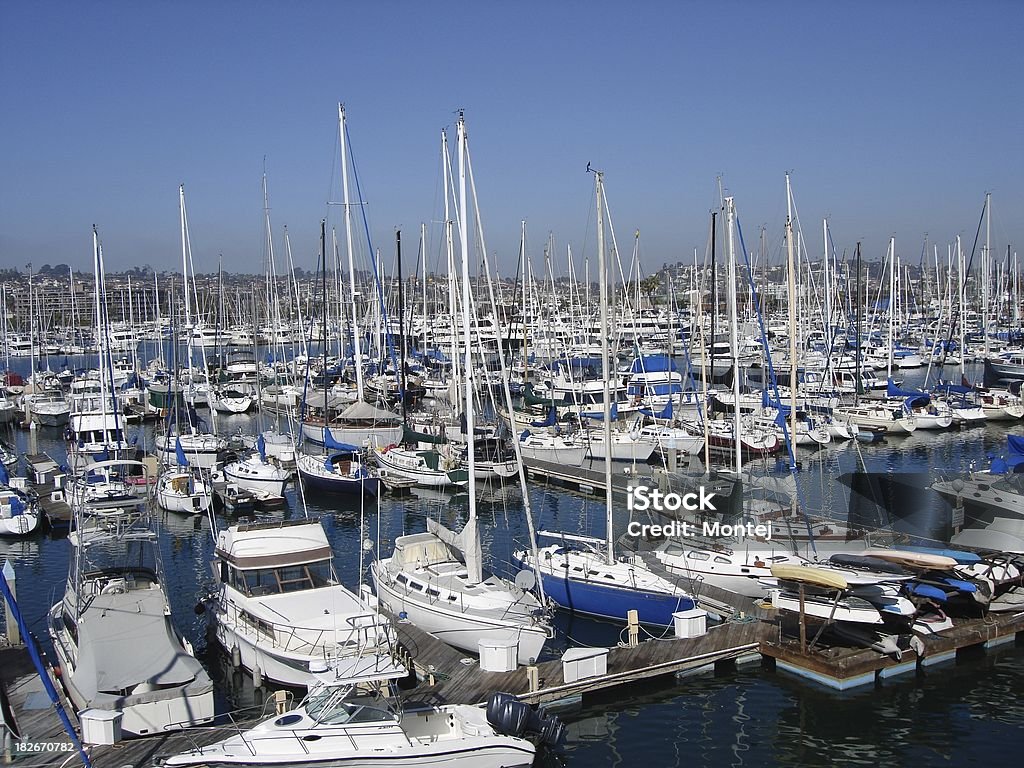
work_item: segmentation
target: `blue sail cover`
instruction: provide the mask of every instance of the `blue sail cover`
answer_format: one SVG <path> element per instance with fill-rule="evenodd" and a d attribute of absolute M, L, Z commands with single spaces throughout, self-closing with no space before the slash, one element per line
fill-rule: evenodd
<path fill-rule="evenodd" d="M 673 359 L 667 355 L 652 355 L 638 357 L 633 360 L 629 374 L 661 372 L 669 372 L 674 373 L 679 371 Z"/>
<path fill-rule="evenodd" d="M 890 377 L 887 381 L 887 396 L 893 398 L 903 398 L 904 402 L 904 409 L 909 410 L 916 406 L 926 406 L 931 402 L 931 398 L 928 393 L 918 389 L 903 389 L 897 386 Z"/>
<path fill-rule="evenodd" d="M 655 413 L 652 409 L 644 408 L 639 409 L 639 413 L 658 419 L 671 419 L 673 415 L 673 400 L 669 399 L 664 408 L 659 413 Z"/>
<path fill-rule="evenodd" d="M 600 412 L 582 411 L 580 415 L 584 418 L 603 421 L 604 419 L 603 410 Z M 610 420 L 613 421 L 617 420 L 618 414 L 617 402 L 613 402 L 610 411 Z"/>
<path fill-rule="evenodd" d="M 1007 435 L 1007 442 L 1009 454 L 1006 460 L 1006 464 L 1009 470 L 1016 472 L 1024 472 L 1024 436 L 1016 435 Z"/>
<path fill-rule="evenodd" d="M 531 422 L 531 427 L 536 427 L 540 428 L 554 426 L 557 420 L 557 410 L 554 406 L 548 409 L 547 415 L 544 420 Z"/>
<path fill-rule="evenodd" d="M 10 481 L 10 477 L 5 465 L 0 462 L 0 485 L 8 485 Z"/>
<path fill-rule="evenodd" d="M 176 459 L 179 466 L 189 466 L 189 463 L 182 447 L 179 435 L 176 439 L 175 450 Z"/>
<path fill-rule="evenodd" d="M 266 446 L 265 439 L 262 433 L 257 437 L 256 443 L 256 447 L 259 454 L 262 462 L 266 463 L 267 459 L 265 450 Z"/>
<path fill-rule="evenodd" d="M 333 438 L 332 434 L 328 428 L 324 427 L 323 430 L 324 445 L 326 450 L 331 451 L 354 453 L 358 453 L 360 449 L 356 446 L 349 444 L 342 443 Z"/>

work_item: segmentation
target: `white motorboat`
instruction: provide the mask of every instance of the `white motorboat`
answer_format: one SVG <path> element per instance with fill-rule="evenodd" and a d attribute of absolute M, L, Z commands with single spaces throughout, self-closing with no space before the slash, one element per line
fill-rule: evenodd
<path fill-rule="evenodd" d="M 354 662 L 364 656 L 390 652 L 395 637 L 392 628 L 373 606 L 340 584 L 333 568 L 333 554 L 323 527 L 318 520 L 302 519 L 292 521 L 235 525 L 219 532 L 214 557 L 216 588 L 207 600 L 218 641 L 228 650 L 238 649 L 242 666 L 250 670 L 260 670 L 264 677 L 286 685 L 305 687 L 314 682 L 310 666 L 326 661 L 337 664 Z"/>
<path fill-rule="evenodd" d="M 80 482 L 72 483 L 70 499 L 75 523 L 71 536 L 72 554 L 65 595 L 48 613 L 48 630 L 62 671 L 61 679 L 75 708 L 122 712 L 121 729 L 127 735 L 140 736 L 210 722 L 214 716 L 213 684 L 187 642 L 173 627 L 163 576 L 158 537 L 153 525 L 149 482 L 129 483 L 129 476 L 136 475 L 147 481 L 146 468 L 141 462 L 110 461 L 91 464 Z"/>
<path fill-rule="evenodd" d="M 533 764 L 536 749 L 530 740 L 500 732 L 484 709 L 468 705 L 443 705 L 402 708 L 381 695 L 357 697 L 354 677 L 349 677 L 339 682 L 322 674 L 297 709 L 271 716 L 255 726 L 219 742 L 169 757 L 162 763 L 169 768 L 186 768 L 242 766 L 254 768 L 281 768 L 288 766 L 335 768 L 410 768 L 445 765 L 454 768 L 525 768 Z M 553 729 L 556 740 L 560 728 Z"/>
<path fill-rule="evenodd" d="M 677 539 L 669 539 L 653 554 L 671 573 L 707 583 L 743 596 L 754 598 L 765 597 L 767 587 L 763 580 L 771 577 L 771 566 L 777 564 L 797 565 L 807 562 L 804 558 L 778 550 L 767 549 L 762 547 L 754 550 L 746 549 L 733 550 L 720 547 L 703 547 L 688 543 L 682 543 Z"/>

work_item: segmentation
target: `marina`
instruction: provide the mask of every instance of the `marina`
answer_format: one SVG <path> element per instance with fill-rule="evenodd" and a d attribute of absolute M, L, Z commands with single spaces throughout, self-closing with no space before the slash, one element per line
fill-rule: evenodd
<path fill-rule="evenodd" d="M 826 7 L 597 2 L 538 6 L 310 3 L 251 7 L 7 4 L 3 9 L 7 160 L 0 217 L 0 768 L 572 768 L 597 765 L 696 768 L 1014 765 L 1024 736 L 1024 298 L 1020 284 L 1022 103 L 1007 96 L 1005 73 L 1019 72 L 1024 6 Z"/>

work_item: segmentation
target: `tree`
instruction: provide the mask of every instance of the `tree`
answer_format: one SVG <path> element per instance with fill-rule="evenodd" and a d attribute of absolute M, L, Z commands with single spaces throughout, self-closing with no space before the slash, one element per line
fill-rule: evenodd
<path fill-rule="evenodd" d="M 651 305 L 654 306 L 657 304 L 657 295 L 661 282 L 660 273 L 643 278 L 640 282 L 640 287 L 641 291 L 648 299 Z"/>

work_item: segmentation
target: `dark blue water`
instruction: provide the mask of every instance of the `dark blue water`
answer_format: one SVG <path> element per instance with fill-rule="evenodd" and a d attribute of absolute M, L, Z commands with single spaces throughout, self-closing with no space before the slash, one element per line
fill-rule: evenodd
<path fill-rule="evenodd" d="M 621 688 L 589 701 L 582 711 L 569 715 L 569 740 L 557 754 L 542 755 L 542 763 L 554 765 L 749 766 L 774 765 L 904 765 L 1019 764 L 1016 749 L 1024 745 L 1024 707 L 1018 696 L 1024 689 L 1024 647 L 1006 646 L 876 687 L 841 695 L 751 664 L 737 670 Z M 957 471 L 1004 449 L 1006 427 L 990 425 L 968 430 L 916 434 L 871 446 L 850 443 L 799 453 L 801 501 L 817 512 L 841 512 L 849 505 L 849 491 L 834 479 L 841 473 L 860 469 L 898 473 Z M 209 520 L 165 513 L 161 519 L 163 553 L 175 622 L 192 642 L 217 683 L 222 711 L 258 703 L 260 695 L 245 676 L 233 671 L 220 648 L 206 641 L 205 618 L 192 610 L 209 587 L 213 537 Z M 423 490 L 403 499 L 384 498 L 380 506 L 326 497 L 306 498 L 308 513 L 320 517 L 335 548 L 338 573 L 350 588 L 358 584 L 362 541 L 368 538 L 387 555 L 395 536 L 423 530 L 428 515 L 458 529 L 468 512 L 467 496 Z M 44 615 L 64 590 L 70 544 L 45 533 L 27 540 L 0 541 L 0 556 L 14 562 L 22 611 L 46 647 Z M 492 570 L 510 577 L 509 552 L 526 542 L 523 503 L 517 484 L 490 491 L 479 504 L 484 549 Z M 587 498 L 531 483 L 530 502 L 540 528 L 604 536 L 604 500 Z M 555 652 L 572 642 L 609 646 L 619 640 L 619 627 L 560 616 Z M 35 447 L 59 459 L 64 455 L 60 431 L 38 430 Z M 218 420 L 224 433 L 255 430 L 256 417 L 244 416 Z M 303 504 L 291 487 L 285 516 L 303 515 Z M 30 434 L 11 430 L 3 436 L 25 451 Z M 152 445 L 152 428 L 147 426 L 139 434 L 140 443 Z M 625 509 L 617 509 L 616 526 L 625 524 Z M 230 519 L 217 517 L 216 526 L 230 525 Z"/>

